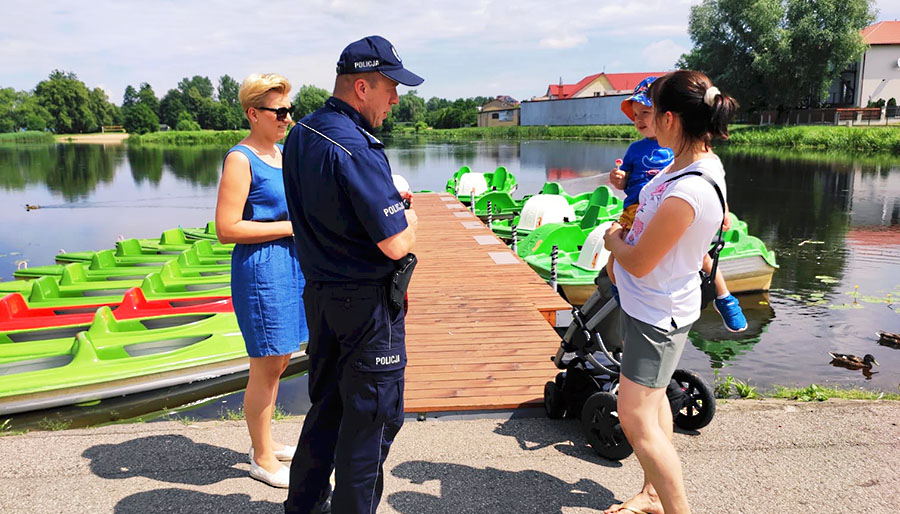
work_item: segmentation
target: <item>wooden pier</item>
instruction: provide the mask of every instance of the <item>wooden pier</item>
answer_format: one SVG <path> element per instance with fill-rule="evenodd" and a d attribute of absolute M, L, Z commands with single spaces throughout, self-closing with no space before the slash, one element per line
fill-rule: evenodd
<path fill-rule="evenodd" d="M 559 372 L 550 360 L 561 340 L 553 328 L 557 311 L 568 311 L 572 308 L 462 204 L 446 193 L 415 194 L 413 203 L 419 222 L 415 252 L 419 261 L 409 289 L 409 313 L 406 319 L 408 364 L 406 374 L 405 410 L 410 414 L 444 411 L 505 410 L 542 404 L 544 384 Z"/>

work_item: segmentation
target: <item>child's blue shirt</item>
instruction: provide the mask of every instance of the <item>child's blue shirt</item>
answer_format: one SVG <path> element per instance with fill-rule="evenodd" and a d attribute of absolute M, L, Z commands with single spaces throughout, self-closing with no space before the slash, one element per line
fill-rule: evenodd
<path fill-rule="evenodd" d="M 671 149 L 660 146 L 656 139 L 645 138 L 629 145 L 623 158 L 623 162 L 619 169 L 629 173 L 625 189 L 626 197 L 624 201 L 624 207 L 636 204 L 639 199 L 639 194 L 644 185 L 674 160 L 674 154 Z"/>

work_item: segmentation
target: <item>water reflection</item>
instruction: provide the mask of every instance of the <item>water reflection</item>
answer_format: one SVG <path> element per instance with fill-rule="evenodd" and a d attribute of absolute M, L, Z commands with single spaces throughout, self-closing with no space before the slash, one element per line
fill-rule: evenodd
<path fill-rule="evenodd" d="M 116 163 L 120 160 L 123 150 L 122 146 L 88 145 L 25 145 L 12 147 L 8 146 L 0 146 L 0 183 L 5 189 L 12 190 L 22 189 L 28 185 L 37 184 L 45 185 L 49 191 L 60 194 L 67 201 L 75 201 L 87 198 L 100 182 L 109 183 L 112 179 Z"/>
<path fill-rule="evenodd" d="M 695 322 L 689 335 L 689 339 L 693 346 L 709 356 L 711 368 L 721 368 L 739 356 L 752 350 L 754 346 L 761 340 L 775 316 L 775 310 L 770 306 L 768 293 L 757 293 L 753 294 L 741 295 L 740 302 L 748 323 L 747 329 L 743 332 L 735 334 L 730 332 L 724 327 L 720 315 L 710 306 L 702 312 L 700 319 Z"/>

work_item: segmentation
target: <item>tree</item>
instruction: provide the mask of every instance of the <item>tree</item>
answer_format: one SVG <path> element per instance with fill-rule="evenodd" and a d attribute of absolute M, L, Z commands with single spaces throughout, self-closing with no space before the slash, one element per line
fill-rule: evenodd
<path fill-rule="evenodd" d="M 298 120 L 324 106 L 325 102 L 330 96 L 327 90 L 311 85 L 303 85 L 298 92 L 293 101 L 294 107 L 294 111 L 293 115 L 294 119 Z"/>
<path fill-rule="evenodd" d="M 239 103 L 239 96 L 240 84 L 234 79 L 226 74 L 219 78 L 219 83 L 217 91 L 218 100 L 224 104 L 232 106 Z"/>
<path fill-rule="evenodd" d="M 227 74 L 220 77 L 217 91 L 218 101 L 228 109 L 225 115 L 227 128 L 232 129 L 236 129 L 241 127 L 243 123 L 243 112 L 240 104 L 239 97 L 240 84 Z"/>
<path fill-rule="evenodd" d="M 818 106 L 825 97 L 829 86 L 850 63 L 859 58 L 865 48 L 859 31 L 874 20 L 872 0 L 704 0 L 700 5 L 692 7 L 689 22 L 689 33 L 695 47 L 678 61 L 678 68 L 703 71 L 719 87 L 737 98 L 745 109 L 776 107 Z"/>
<path fill-rule="evenodd" d="M 17 94 L 15 90 L 11 88 L 0 88 L 0 133 L 11 132 L 15 131 L 17 128 L 13 118 L 15 110 L 15 105 L 17 97 Z"/>
<path fill-rule="evenodd" d="M 136 103 L 123 111 L 124 120 L 123 125 L 127 132 L 132 133 L 141 134 L 158 131 L 159 121 L 155 113 L 145 103 Z"/>
<path fill-rule="evenodd" d="M 90 109 L 89 92 L 84 83 L 80 81 L 74 73 L 54 70 L 47 79 L 38 83 L 34 92 L 38 102 L 50 115 L 51 122 L 50 127 L 58 133 L 78 133 L 91 132 L 98 129 L 96 118 Z"/>
<path fill-rule="evenodd" d="M 186 111 L 182 111 L 179 116 L 175 125 L 175 129 L 179 131 L 192 131 L 201 130 L 200 126 Z"/>
<path fill-rule="evenodd" d="M 137 101 L 145 105 L 158 116 L 159 112 L 159 102 L 152 88 L 148 83 L 145 82 L 140 84 L 140 88 L 137 94 Z"/>
<path fill-rule="evenodd" d="M 393 109 L 396 113 L 396 120 L 404 122 L 416 122 L 424 119 L 426 111 L 426 104 L 425 100 L 418 96 L 416 90 L 411 90 L 400 96 L 398 105 Z"/>
<path fill-rule="evenodd" d="M 125 89 L 123 97 L 122 108 L 126 108 L 132 106 L 138 101 L 137 92 L 133 86 L 129 85 Z"/>
<path fill-rule="evenodd" d="M 118 123 L 120 116 L 119 109 L 113 104 L 108 101 L 108 97 L 106 93 L 102 88 L 97 87 L 89 92 L 89 108 L 96 118 L 97 124 L 101 126 L 108 125 L 113 125 Z"/>
<path fill-rule="evenodd" d="M 189 79 L 186 77 L 179 81 L 178 88 L 183 94 L 187 95 L 192 89 L 195 90 L 198 98 L 212 98 L 214 89 L 210 78 L 196 75 Z"/>
<path fill-rule="evenodd" d="M 192 122 L 194 117 L 187 113 L 187 109 L 182 100 L 183 95 L 178 89 L 170 89 L 160 101 L 159 106 L 159 118 L 160 122 L 170 127 L 175 127 L 181 119 L 181 114 L 184 113 L 190 115 Z"/>

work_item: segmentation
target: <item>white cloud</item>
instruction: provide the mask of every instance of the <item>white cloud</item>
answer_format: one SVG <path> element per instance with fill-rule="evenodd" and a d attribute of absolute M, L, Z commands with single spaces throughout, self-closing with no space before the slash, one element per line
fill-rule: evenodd
<path fill-rule="evenodd" d="M 651 68 L 662 70 L 667 70 L 674 69 L 676 63 L 681 55 L 689 51 L 689 48 L 684 47 L 676 43 L 670 39 L 665 39 L 653 43 L 645 47 L 641 53 L 645 60 L 646 65 Z"/>
<path fill-rule="evenodd" d="M 587 42 L 587 38 L 583 35 L 571 35 L 558 38 L 551 37 L 540 40 L 539 45 L 542 48 L 560 49 L 571 48 L 581 45 Z"/>

